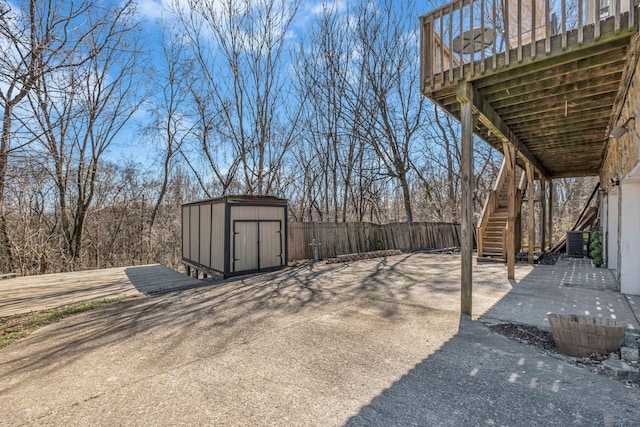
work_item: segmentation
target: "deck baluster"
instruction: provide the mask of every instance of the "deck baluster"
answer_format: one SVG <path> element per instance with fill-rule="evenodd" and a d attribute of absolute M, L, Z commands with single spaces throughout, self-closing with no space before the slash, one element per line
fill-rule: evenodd
<path fill-rule="evenodd" d="M 494 41 L 492 45 L 492 70 L 496 71 L 497 67 L 497 57 L 496 53 L 497 37 L 497 17 L 496 4 L 497 0 L 492 0 L 492 22 L 494 34 Z"/>
<path fill-rule="evenodd" d="M 551 17 L 550 6 L 549 0 L 545 0 L 545 53 L 548 54 L 551 52 L 551 39 L 550 41 L 551 33 L 551 25 L 550 21 Z"/>
<path fill-rule="evenodd" d="M 523 32 L 522 23 L 522 0 L 517 0 L 517 58 L 518 62 L 522 62 L 523 58 L 522 47 L 522 30 Z"/>
<path fill-rule="evenodd" d="M 594 39 L 597 41 L 600 37 L 600 0 L 595 0 L 594 9 L 595 7 L 594 14 Z M 614 0 L 615 3 L 619 5 L 618 0 Z"/>
<path fill-rule="evenodd" d="M 536 24 L 536 18 L 537 0 L 531 0 L 531 38 L 531 57 L 534 58 L 537 52 L 536 49 L 537 29 Z"/>
<path fill-rule="evenodd" d="M 585 0 L 579 0 L 578 3 L 578 44 L 582 46 L 584 39 L 584 34 L 583 27 L 584 23 L 583 16 L 583 1 Z"/>

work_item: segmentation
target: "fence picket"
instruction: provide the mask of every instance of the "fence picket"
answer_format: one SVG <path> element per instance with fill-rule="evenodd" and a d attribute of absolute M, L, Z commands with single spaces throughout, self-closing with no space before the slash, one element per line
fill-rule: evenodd
<path fill-rule="evenodd" d="M 442 249 L 460 246 L 459 231 L 460 224 L 446 223 L 428 223 L 430 222 L 384 224 L 362 223 L 312 223 L 290 222 L 288 226 L 288 260 L 313 259 L 313 248 L 309 245 L 313 239 L 318 239 L 322 245 L 318 247 L 320 257 L 324 259 L 352 253 L 358 253 L 382 250 L 397 249 L 407 252 L 419 250 Z"/>

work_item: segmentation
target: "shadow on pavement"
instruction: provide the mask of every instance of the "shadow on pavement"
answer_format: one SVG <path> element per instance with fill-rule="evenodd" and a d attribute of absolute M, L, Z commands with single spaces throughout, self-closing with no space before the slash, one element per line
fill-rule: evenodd
<path fill-rule="evenodd" d="M 489 330 L 482 322 L 509 322 L 529 324 L 549 330 L 546 316 L 548 312 L 585 314 L 613 318 L 625 322 L 630 328 L 639 329 L 630 299 L 616 291 L 615 279 L 609 270 L 592 268 L 590 261 L 566 260 L 555 266 L 537 266 L 521 280 L 511 281 L 512 289 L 475 321 L 465 316 L 461 317 L 458 333 L 432 354 L 365 406 L 347 422 L 347 426 L 430 425 L 560 425 L 628 425 L 640 415 L 640 392 L 612 379 L 566 363 L 534 348 L 519 344 Z"/>
<path fill-rule="evenodd" d="M 432 355 L 424 360 L 391 386 L 376 397 L 347 422 L 346 426 L 415 426 L 510 425 L 548 426 L 585 425 L 630 425 L 639 414 L 640 395 L 637 391 L 628 389 L 621 383 L 562 362 L 490 331 L 482 324 L 462 316 L 458 333 Z"/>

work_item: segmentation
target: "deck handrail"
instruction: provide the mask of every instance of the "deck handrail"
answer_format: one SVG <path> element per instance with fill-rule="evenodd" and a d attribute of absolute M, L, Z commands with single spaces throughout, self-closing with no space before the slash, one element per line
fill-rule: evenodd
<path fill-rule="evenodd" d="M 507 174 L 506 162 L 504 158 L 502 163 L 492 189 L 489 194 L 483 206 L 476 229 L 478 251 L 478 255 L 481 256 L 483 252 L 483 238 L 489 219 L 495 212 L 498 206 L 499 199 L 498 194 L 502 188 Z"/>
<path fill-rule="evenodd" d="M 499 197 L 505 183 L 507 176 L 507 166 L 506 161 L 503 157 L 503 160 L 494 184 L 483 206 L 476 229 L 478 249 L 478 255 L 480 256 L 484 250 L 482 240 L 490 217 L 497 211 L 499 204 Z M 527 187 L 528 183 L 526 175 L 522 169 L 516 166 L 517 171 L 521 173 L 520 178 L 517 184 L 516 193 L 521 200 L 523 194 Z M 506 227 L 503 231 L 503 235 L 506 229 Z"/>
<path fill-rule="evenodd" d="M 495 211 L 497 207 L 498 199 L 497 194 L 501 189 L 505 179 L 506 179 L 506 163 L 504 159 L 503 160 L 500 169 L 493 187 L 485 201 L 482 211 L 480 215 L 480 219 L 477 228 L 483 231 L 486 226 L 488 219 Z"/>
<path fill-rule="evenodd" d="M 635 0 L 610 0 L 610 5 L 602 6 L 604 0 L 473 0 L 454 0 L 420 17 L 421 35 L 421 82 L 424 93 L 430 90 L 437 84 L 452 83 L 456 80 L 474 76 L 476 72 L 484 73 L 487 66 L 495 71 L 498 66 L 497 55 L 511 50 L 513 55 L 504 55 L 502 66 L 509 66 L 510 56 L 514 56 L 518 62 L 523 61 L 525 53 L 534 58 L 538 55 L 551 53 L 551 38 L 557 35 L 561 36 L 563 49 L 567 47 L 567 38 L 570 31 L 577 30 L 577 42 L 580 46 L 584 41 L 584 28 L 593 26 L 593 36 L 596 41 L 600 38 L 600 25 L 594 25 L 613 18 L 615 31 L 619 32 L 623 26 L 630 29 L 635 28 Z M 475 66 L 463 65 L 480 63 L 477 71 Z M 524 49 L 529 44 L 530 48 Z"/>

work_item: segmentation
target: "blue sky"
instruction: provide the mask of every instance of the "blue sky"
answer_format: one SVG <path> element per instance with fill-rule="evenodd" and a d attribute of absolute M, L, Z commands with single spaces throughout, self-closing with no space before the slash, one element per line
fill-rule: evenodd
<path fill-rule="evenodd" d="M 133 161 L 149 165 L 153 163 L 156 152 L 152 144 L 145 141 L 141 133 L 141 129 L 148 120 L 147 110 L 149 106 L 145 105 L 136 113 L 131 122 L 112 146 L 107 159 L 118 162 Z M 189 0 L 137 0 L 137 7 L 142 23 L 142 34 L 146 52 L 152 60 L 161 57 L 160 44 L 162 27 L 158 21 L 163 20 L 171 22 L 174 18 L 170 10 L 176 7 L 188 7 Z M 303 38 L 317 15 L 323 12 L 323 7 L 328 7 L 340 13 L 346 13 L 350 9 L 363 3 L 359 1 L 352 1 L 338 0 L 330 2 L 324 2 L 316 0 L 302 0 L 297 13 L 290 29 L 290 39 L 294 43 Z M 425 13 L 444 1 L 426 1 L 417 3 L 418 13 Z M 402 1 L 396 1 L 396 7 L 402 9 L 406 3 Z M 416 30 L 418 27 L 418 22 L 416 18 Z"/>

